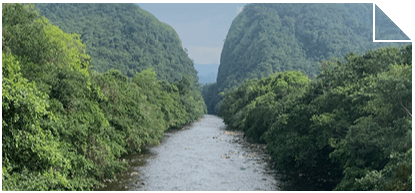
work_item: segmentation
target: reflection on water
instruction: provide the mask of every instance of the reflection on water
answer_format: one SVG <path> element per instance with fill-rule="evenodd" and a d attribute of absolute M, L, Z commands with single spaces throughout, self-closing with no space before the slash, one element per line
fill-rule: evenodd
<path fill-rule="evenodd" d="M 221 118 L 211 115 L 206 115 L 199 121 L 194 123 L 187 128 L 177 132 L 166 132 L 160 146 L 153 147 L 145 149 L 142 153 L 128 155 L 124 159 L 129 162 L 130 166 L 127 171 L 117 177 L 119 182 L 106 183 L 108 186 L 100 190 L 122 191 L 123 190 L 152 190 L 157 191 L 172 190 L 191 190 L 195 191 L 208 190 L 212 191 L 241 190 L 247 191 L 254 190 L 277 190 L 277 182 L 273 173 L 269 170 L 263 157 L 258 153 L 250 150 L 238 143 L 233 143 L 238 137 L 224 130 L 224 125 Z"/>

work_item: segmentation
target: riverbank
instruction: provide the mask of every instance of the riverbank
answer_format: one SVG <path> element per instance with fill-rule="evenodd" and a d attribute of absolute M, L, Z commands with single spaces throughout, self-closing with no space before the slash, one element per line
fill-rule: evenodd
<path fill-rule="evenodd" d="M 222 191 L 231 190 L 278 190 L 274 172 L 268 167 L 267 162 L 268 157 L 264 152 L 264 147 L 261 145 L 251 144 L 243 140 L 243 133 L 226 130 L 221 118 L 211 115 L 204 115 L 203 118 L 178 130 L 167 131 L 159 146 L 149 147 L 145 148 L 142 153 L 134 155 L 130 155 L 125 158 L 128 162 L 132 164 L 124 174 L 118 176 L 118 182 L 107 182 L 107 187 L 100 190 L 110 190 L 114 191 L 125 190 L 152 190 L 156 191 L 173 190 L 191 190 L 196 191 L 205 190 L 214 191 L 218 190 Z"/>
<path fill-rule="evenodd" d="M 101 188 L 97 189 L 97 191 L 125 191 L 130 189 L 127 187 L 135 186 L 137 187 L 146 185 L 143 178 L 138 174 L 137 168 L 144 167 L 147 163 L 149 158 L 156 156 L 155 154 L 151 152 L 151 148 L 159 147 L 155 145 L 148 145 L 144 147 L 140 153 L 133 153 L 125 155 L 121 158 L 123 161 L 128 162 L 129 167 L 124 172 L 116 174 L 116 180 L 106 179 L 104 181 L 106 186 Z M 170 129 L 164 132 L 164 136 L 160 140 L 160 145 L 161 145 L 174 134 L 186 130 L 190 129 L 191 125 L 194 123 L 198 122 L 203 118 L 200 118 L 192 123 L 184 125 L 181 129 Z"/>

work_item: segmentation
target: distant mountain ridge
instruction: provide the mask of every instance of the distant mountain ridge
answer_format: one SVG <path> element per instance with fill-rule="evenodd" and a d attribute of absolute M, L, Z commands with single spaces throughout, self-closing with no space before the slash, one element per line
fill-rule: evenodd
<path fill-rule="evenodd" d="M 195 64 L 195 69 L 197 70 L 199 79 L 199 83 L 202 84 L 212 83 L 216 82 L 217 75 L 219 64 Z"/>
<path fill-rule="evenodd" d="M 217 74 L 218 73 L 210 73 L 206 75 L 198 75 L 199 77 L 199 83 L 201 84 L 205 84 L 212 83 L 216 82 Z"/>
<path fill-rule="evenodd" d="M 198 75 L 206 75 L 212 73 L 213 73 L 217 74 L 218 70 L 219 64 L 195 64 L 197 63 L 194 64 L 196 71 L 197 69 Z"/>

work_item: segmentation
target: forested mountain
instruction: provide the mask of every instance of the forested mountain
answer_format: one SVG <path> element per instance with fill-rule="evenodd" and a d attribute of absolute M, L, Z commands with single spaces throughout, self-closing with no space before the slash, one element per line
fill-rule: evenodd
<path fill-rule="evenodd" d="M 246 137 L 254 141 L 266 144 L 267 152 L 271 154 L 274 166 L 280 174 L 283 188 L 289 190 L 356 190 L 360 191 L 371 190 L 381 191 L 412 190 L 412 44 L 401 47 L 386 47 L 367 51 L 364 55 L 346 54 L 344 63 L 338 60 L 325 61 L 322 66 L 322 72 L 313 82 L 300 72 L 287 71 L 259 79 L 247 80 L 236 89 L 226 93 L 220 106 L 218 114 L 230 128 L 244 131 Z"/>
<path fill-rule="evenodd" d="M 372 4 L 248 4 L 232 23 L 225 41 L 221 56 L 217 82 L 204 89 L 208 95 L 204 95 L 205 102 L 208 106 L 208 112 L 215 115 L 218 111 L 217 105 L 222 99 L 221 92 L 226 92 L 234 89 L 241 84 L 244 80 L 265 77 L 277 72 L 292 70 L 296 71 L 300 70 L 310 78 L 314 78 L 318 73 L 322 61 L 337 57 L 342 61 L 344 55 L 351 52 L 361 54 L 366 50 L 387 46 L 399 45 L 395 43 L 372 43 Z M 377 30 L 379 37 L 386 37 L 389 32 L 394 31 L 391 26 L 383 25 L 382 30 Z M 386 21 L 385 16 L 378 16 L 383 13 L 379 10 L 377 20 Z M 405 39 L 404 34 L 393 35 Z"/>
<path fill-rule="evenodd" d="M 48 18 L 51 24 L 59 26 L 65 33 L 76 33 L 81 35 L 81 39 L 85 44 L 87 48 L 85 52 L 91 56 L 91 65 L 93 69 L 99 72 L 105 72 L 110 69 L 117 69 L 129 77 L 134 76 L 136 72 L 140 72 L 145 69 L 153 68 L 157 75 L 158 79 L 170 82 L 179 81 L 185 74 L 190 76 L 194 87 L 198 85 L 197 73 L 191 60 L 183 49 L 179 38 L 174 29 L 167 24 L 159 21 L 151 14 L 134 4 L 110 4 L 106 3 L 98 4 L 72 4 L 68 3 L 56 4 L 45 4 L 35 4 L 35 9 L 38 9 L 38 13 Z"/>
<path fill-rule="evenodd" d="M 376 18 L 375 22 L 376 28 L 376 35 L 375 40 L 410 40 L 391 19 L 377 6 L 375 6 L 375 12 Z M 371 28 L 373 24 L 373 5 L 369 3 L 348 3 L 344 4 L 339 4 L 337 5 L 345 7 L 345 11 L 349 14 L 356 17 L 356 18 L 360 24 L 365 25 Z M 371 33 L 373 32 L 368 32 Z"/>
<path fill-rule="evenodd" d="M 47 18 L 39 16 L 31 5 L 13 4 L 2 4 L 2 190 L 28 191 L 33 190 L 41 191 L 52 190 L 93 190 L 104 185 L 105 180 L 114 179 L 116 173 L 126 170 L 127 163 L 121 160 L 121 156 L 133 152 L 139 152 L 148 144 L 157 145 L 167 129 L 178 128 L 199 118 L 206 113 L 206 108 L 199 90 L 191 89 L 193 76 L 181 76 L 175 81 L 170 83 L 163 79 L 159 80 L 153 69 L 145 69 L 129 78 L 117 70 L 110 70 L 102 74 L 90 69 L 90 60 L 97 61 L 99 56 L 92 57 L 84 51 L 89 48 L 83 43 L 80 35 L 66 33 L 57 26 L 50 24 Z M 184 53 L 179 56 L 185 61 L 190 60 Z M 99 38 L 89 43 L 94 44 L 99 43 Z M 154 52 L 159 52 L 153 46 Z M 192 65 L 189 69 L 195 71 Z M 100 35 L 96 33 L 92 38 Z"/>

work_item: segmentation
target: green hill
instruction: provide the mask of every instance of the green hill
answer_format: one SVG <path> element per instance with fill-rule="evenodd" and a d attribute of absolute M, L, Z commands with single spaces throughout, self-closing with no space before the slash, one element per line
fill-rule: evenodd
<path fill-rule="evenodd" d="M 150 13 L 133 4 L 106 4 L 35 4 L 35 9 L 38 9 L 38 13 L 48 18 L 51 24 L 59 26 L 65 33 L 76 33 L 80 35 L 87 48 L 86 53 L 91 56 L 91 64 L 93 69 L 99 72 L 105 72 L 111 69 L 118 69 L 125 75 L 132 77 L 136 72 L 140 72 L 145 69 L 152 68 L 157 74 L 157 78 L 163 80 L 170 82 L 178 81 L 185 75 L 189 75 L 194 86 L 200 85 L 198 83 L 197 72 L 194 67 L 193 63 L 182 48 L 181 41 L 174 29 L 167 24 L 159 21 Z"/>
<path fill-rule="evenodd" d="M 66 33 L 57 26 L 51 24 L 46 17 L 40 17 L 34 10 L 33 5 L 13 4 L 4 3 L 2 7 L 2 162 L 2 191 L 43 191 L 74 190 L 78 191 L 95 190 L 105 185 L 106 180 L 116 180 L 116 174 L 125 171 L 128 165 L 122 158 L 125 154 L 139 152 L 147 145 L 159 145 L 165 130 L 178 128 L 199 118 L 206 113 L 206 108 L 199 90 L 191 88 L 192 80 L 197 82 L 193 86 L 198 87 L 197 78 L 179 66 L 173 71 L 158 63 L 148 66 L 158 70 L 162 79 L 157 79 L 157 73 L 152 69 L 145 69 L 129 78 L 117 70 L 109 70 L 103 74 L 90 69 L 90 61 L 98 61 L 100 57 L 90 57 L 85 50 L 89 48 L 82 42 L 81 35 L 74 33 Z M 169 83 L 162 78 L 171 72 L 180 80 Z M 177 50 L 180 44 L 178 39 L 166 38 L 165 42 L 171 41 L 172 50 Z M 91 37 L 97 37 L 96 42 L 88 42 L 93 45 L 108 41 L 98 33 Z M 148 43 L 146 49 L 158 53 L 164 52 Z M 182 52 L 178 52 L 178 57 L 185 61 L 191 60 Z M 153 19 L 154 24 L 164 25 Z M 123 47 L 118 42 L 115 47 Z M 119 8 L 127 5 L 114 5 Z M 176 33 L 169 32 L 172 37 Z M 191 65 L 188 69 L 195 69 Z M 172 28 L 163 28 L 167 31 Z M 93 22 L 99 23 L 100 19 Z M 148 22 L 149 26 L 154 25 Z"/>
<path fill-rule="evenodd" d="M 337 57 L 341 60 L 345 54 L 352 52 L 360 55 L 366 50 L 387 46 L 401 45 L 396 43 L 372 43 L 372 11 L 371 4 L 248 4 L 238 16 L 233 21 L 226 38 L 223 49 L 216 83 L 204 87 L 205 93 L 204 98 L 208 108 L 208 113 L 217 114 L 218 110 L 217 105 L 222 99 L 220 93 L 236 89 L 244 80 L 265 77 L 277 72 L 281 72 L 290 70 L 301 71 L 312 79 L 318 74 L 322 61 Z M 403 33 L 389 34 L 397 31 L 385 21 L 382 30 L 377 29 L 377 36 L 384 37 L 389 36 L 407 38 Z M 378 9 L 376 13 L 380 22 L 389 19 Z"/>

